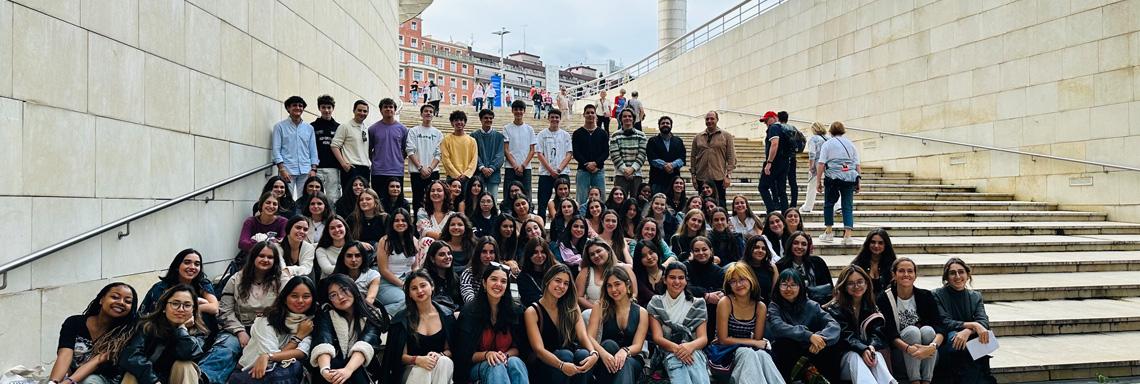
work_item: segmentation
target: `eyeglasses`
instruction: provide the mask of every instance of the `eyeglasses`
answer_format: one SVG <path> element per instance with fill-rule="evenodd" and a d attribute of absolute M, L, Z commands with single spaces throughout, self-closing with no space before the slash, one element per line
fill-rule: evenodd
<path fill-rule="evenodd" d="M 866 281 L 861 280 L 859 281 L 854 281 L 845 283 L 847 287 L 852 288 L 862 288 L 867 286 L 867 285 Z"/>
<path fill-rule="evenodd" d="M 734 279 L 729 281 L 729 284 L 734 286 L 741 285 L 745 285 L 750 283 L 750 281 L 746 279 L 740 278 L 742 279 Z"/>
<path fill-rule="evenodd" d="M 799 285 L 794 283 L 783 283 L 779 285 L 780 289 L 784 290 L 788 290 L 795 289 L 799 287 Z"/>
<path fill-rule="evenodd" d="M 504 264 L 498 262 L 492 261 L 489 265 L 494 268 L 500 269 L 501 270 L 505 272 L 509 275 L 510 273 L 510 267 Z"/>
<path fill-rule="evenodd" d="M 182 302 L 170 301 L 166 303 L 170 309 L 177 310 L 188 310 L 193 309 L 194 303 L 190 302 Z"/>
<path fill-rule="evenodd" d="M 352 294 L 343 289 L 336 289 L 338 290 L 333 290 L 328 293 L 328 298 L 331 300 L 336 300 L 342 297 L 348 297 Z"/>

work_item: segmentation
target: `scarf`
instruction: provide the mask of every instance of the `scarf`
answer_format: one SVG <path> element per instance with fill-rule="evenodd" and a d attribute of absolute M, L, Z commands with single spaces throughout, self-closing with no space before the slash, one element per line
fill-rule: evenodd
<path fill-rule="evenodd" d="M 356 336 L 356 328 L 349 324 L 348 320 L 342 317 L 338 312 L 334 310 L 329 313 L 332 326 L 337 337 L 339 345 L 336 345 L 344 355 L 348 355 L 351 346 L 354 344 Z"/>
<path fill-rule="evenodd" d="M 806 284 L 805 285 L 809 287 L 812 287 L 816 285 L 816 278 L 812 271 L 811 265 L 807 261 L 806 257 L 803 259 L 804 263 L 797 263 L 793 260 L 792 264 L 795 269 L 804 279 Z"/>
<path fill-rule="evenodd" d="M 292 334 L 296 334 L 298 328 L 301 322 L 311 318 L 307 315 L 303 313 L 289 313 L 285 318 L 285 324 L 286 326 Z"/>
<path fill-rule="evenodd" d="M 665 313 L 668 315 L 668 322 L 682 326 L 688 313 L 694 304 L 695 300 L 686 300 L 684 292 L 679 293 L 676 298 L 673 298 L 669 292 L 665 292 L 662 296 Z"/>

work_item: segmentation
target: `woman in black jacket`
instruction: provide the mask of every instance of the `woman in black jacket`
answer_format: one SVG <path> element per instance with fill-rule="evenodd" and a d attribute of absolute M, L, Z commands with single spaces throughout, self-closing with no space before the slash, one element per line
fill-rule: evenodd
<path fill-rule="evenodd" d="M 432 301 L 433 286 L 431 278 L 423 268 L 413 272 L 404 282 L 403 290 L 407 307 L 395 315 L 386 340 L 387 344 L 381 368 L 383 378 L 382 382 L 393 383 L 424 383 L 447 382 L 452 376 L 455 366 L 450 347 L 454 329 L 455 318 L 452 311 Z M 421 328 L 428 334 L 421 333 Z"/>
<path fill-rule="evenodd" d="M 840 378 L 856 383 L 867 383 L 890 384 L 896 383 L 887 367 L 887 363 L 879 351 L 886 347 L 885 338 L 883 334 L 883 316 L 876 307 L 870 285 L 870 277 L 861 267 L 850 265 L 842 270 L 838 279 L 833 301 L 823 307 L 840 325 L 840 335 L 835 352 L 839 354 Z"/>
<path fill-rule="evenodd" d="M 454 382 L 460 384 L 476 381 L 484 383 L 509 384 L 527 383 L 528 372 L 524 363 L 520 358 L 520 346 L 526 344 L 520 321 L 521 309 L 514 304 L 509 287 L 509 277 L 510 269 L 504 265 L 495 263 L 483 270 L 480 276 L 484 289 L 470 302 L 465 305 L 459 317 L 453 341 L 455 353 L 456 368 Z M 534 243 L 537 238 L 528 243 Z"/>
<path fill-rule="evenodd" d="M 776 278 L 779 273 L 777 267 L 773 265 L 769 251 L 763 238 L 759 236 L 751 236 L 746 243 L 744 255 L 746 259 L 742 261 L 751 268 L 753 273 L 756 278 L 761 302 L 768 306 L 775 291 L 775 286 Z"/>
<path fill-rule="evenodd" d="M 543 293 L 542 280 L 545 274 L 555 263 L 550 245 L 543 239 L 530 239 L 523 248 L 523 256 L 520 262 L 520 271 L 517 277 L 517 281 L 520 298 L 520 305 L 524 308 L 539 300 Z"/>
<path fill-rule="evenodd" d="M 745 242 L 741 234 L 734 232 L 729 220 L 729 213 L 723 208 L 717 207 L 710 213 L 710 221 L 712 225 L 712 229 L 709 233 L 710 246 L 713 248 L 714 255 L 719 257 L 718 265 L 723 267 L 731 263 L 742 259 L 744 254 Z"/>
<path fill-rule="evenodd" d="M 318 370 L 312 377 L 314 383 L 341 383 L 366 384 L 372 381 L 366 368 L 372 364 L 376 347 L 379 343 L 381 333 L 387 330 L 387 319 L 377 316 L 369 306 L 351 278 L 342 274 L 334 274 L 323 280 L 324 289 L 318 289 L 320 298 L 325 307 L 315 318 L 314 346 L 310 354 L 310 364 Z"/>
<path fill-rule="evenodd" d="M 688 287 L 694 296 L 704 299 L 708 316 L 708 321 L 712 324 L 716 324 L 716 308 L 720 300 L 724 295 L 723 289 L 724 269 L 715 263 L 710 241 L 706 237 L 698 236 L 690 242 L 691 256 L 689 260 L 684 263 L 688 269 L 688 276 L 689 280 Z"/>
<path fill-rule="evenodd" d="M 180 284 L 169 289 L 160 297 L 158 310 L 142 319 L 126 345 L 116 359 L 119 365 L 126 373 L 123 382 L 150 384 L 157 383 L 188 383 L 195 384 L 200 382 L 199 369 L 194 361 L 203 354 L 203 339 L 191 336 L 187 328 L 195 328 L 201 333 L 205 333 L 206 329 L 197 313 L 198 299 L 193 288 L 187 285 Z"/>
<path fill-rule="evenodd" d="M 826 303 L 831 301 L 833 292 L 831 276 L 827 265 L 822 258 L 811 255 L 812 245 L 812 237 L 804 232 L 796 232 L 791 235 L 784 248 L 788 249 L 788 254 L 776 262 L 777 269 L 781 272 L 788 269 L 793 269 L 800 273 L 805 281 L 808 298 L 818 303 Z"/>
<path fill-rule="evenodd" d="M 892 277 L 889 269 L 897 258 L 887 231 L 881 228 L 876 228 L 869 232 L 859 253 L 851 263 L 861 267 L 871 276 L 874 292 L 883 292 L 892 281 Z"/>
<path fill-rule="evenodd" d="M 891 354 L 896 373 L 905 372 L 905 379 L 914 384 L 929 384 L 933 377 L 934 368 L 938 359 L 937 348 L 945 342 L 943 322 L 933 295 L 930 291 L 913 286 L 917 276 L 917 266 L 911 259 L 904 257 L 895 260 L 891 268 L 893 281 L 884 292 L 878 295 L 877 304 L 882 311 L 885 321 L 883 329 L 886 339 L 895 349 L 895 353 Z"/>

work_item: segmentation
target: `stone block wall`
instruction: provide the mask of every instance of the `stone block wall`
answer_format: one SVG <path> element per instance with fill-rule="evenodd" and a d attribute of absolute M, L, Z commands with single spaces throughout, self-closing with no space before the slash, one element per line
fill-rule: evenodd
<path fill-rule="evenodd" d="M 1131 151 L 1140 144 L 1140 0 L 790 0 L 623 87 L 639 91 L 647 107 L 690 115 L 721 109 L 749 111 L 786 110 L 799 120 L 842 121 L 853 126 L 1137 167 L 1140 159 Z M 1018 199 L 1061 203 L 1062 208 L 1108 212 L 1110 219 L 1140 222 L 1140 197 L 1131 191 L 1140 190 L 1140 172 L 1123 172 L 1037 158 L 889 138 L 852 132 L 865 161 L 892 169 L 913 171 L 920 177 L 939 177 L 951 183 L 980 186 L 983 191 L 1015 193 Z M 754 137 L 763 133 L 737 126 L 736 133 Z M 689 129 L 701 129 L 701 124 L 688 124 Z"/>
<path fill-rule="evenodd" d="M 380 98 L 396 95 L 398 3 L 387 0 L 220 0 L 158 1 L 136 0 L 0 0 L 0 144 L 0 162 L 8 170 L 0 189 L 0 217 L 7 226 L 1 237 L 0 262 L 11 260 L 97 226 L 268 162 L 271 125 L 287 117 L 280 100 L 299 94 L 309 102 L 307 121 L 315 118 L 317 96 L 328 93 L 338 101 L 337 120 L 350 120 L 352 102 L 362 98 L 374 106 Z M 0 368 L 53 361 L 59 324 L 66 316 L 78 313 L 105 282 L 126 279 L 143 294 L 177 251 L 191 246 L 204 253 L 208 272 L 217 273 L 234 254 L 242 220 L 247 217 L 266 177 L 261 173 L 133 223 L 128 237 L 119 240 L 114 230 L 9 273 L 7 288 L 0 291 L 0 344 L 17 347 L 0 354 Z"/>

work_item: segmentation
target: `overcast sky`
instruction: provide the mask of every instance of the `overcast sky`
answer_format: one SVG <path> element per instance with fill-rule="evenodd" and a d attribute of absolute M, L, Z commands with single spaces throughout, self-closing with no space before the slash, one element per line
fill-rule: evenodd
<path fill-rule="evenodd" d="M 512 32 L 505 37 L 504 45 L 508 54 L 524 49 L 523 35 L 525 30 L 525 51 L 542 56 L 544 63 L 562 66 L 582 64 L 600 64 L 611 58 L 628 66 L 657 49 L 657 0 L 436 0 L 420 15 L 424 20 L 424 34 L 439 40 L 452 40 L 469 44 L 473 41 L 473 50 L 496 55 L 499 51 L 499 37 L 490 33 L 504 26 Z M 705 22 L 736 4 L 742 0 L 688 0 L 686 31 Z"/>

